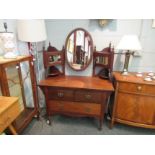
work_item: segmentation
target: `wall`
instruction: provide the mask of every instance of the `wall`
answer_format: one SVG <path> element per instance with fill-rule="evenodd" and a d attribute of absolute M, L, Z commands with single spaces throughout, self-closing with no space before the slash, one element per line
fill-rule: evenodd
<path fill-rule="evenodd" d="M 96 46 L 97 50 L 100 50 L 108 45 L 111 41 L 115 48 L 121 38 L 124 34 L 135 34 L 139 36 L 142 46 L 141 57 L 135 57 L 131 58 L 130 62 L 129 71 L 151 71 L 149 70 L 155 71 L 155 63 L 154 59 L 155 55 L 155 46 L 154 42 L 155 38 L 155 29 L 151 28 L 152 20 L 150 19 L 142 20 L 138 19 L 128 20 L 111 20 L 111 21 L 106 27 L 102 28 L 99 26 L 97 20 L 93 19 L 91 20 L 87 19 L 77 20 L 71 19 L 73 20 L 48 20 L 50 19 L 46 20 L 46 25 L 48 38 L 46 44 L 47 47 L 49 41 L 51 42 L 52 46 L 54 46 L 59 49 L 61 49 L 64 44 L 65 46 L 65 42 L 68 34 L 74 29 L 78 27 L 81 27 L 87 30 L 91 35 L 95 46 Z M 66 74 L 73 75 L 80 75 L 91 76 L 92 74 L 92 62 L 89 67 L 84 71 L 76 72 L 70 69 L 66 63 Z M 122 70 L 124 62 L 124 55 L 115 55 L 114 66 L 114 70 Z"/>

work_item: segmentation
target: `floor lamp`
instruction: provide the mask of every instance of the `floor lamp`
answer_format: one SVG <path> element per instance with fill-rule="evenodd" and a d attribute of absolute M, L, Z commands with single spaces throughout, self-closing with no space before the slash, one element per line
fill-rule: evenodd
<path fill-rule="evenodd" d="M 37 83 L 41 80 L 40 77 L 39 59 L 38 54 L 37 43 L 40 42 L 45 41 L 47 37 L 46 34 L 45 24 L 44 20 L 18 20 L 17 23 L 17 28 L 18 38 L 20 41 L 27 42 L 29 47 L 29 51 L 32 56 L 33 54 L 34 61 L 35 59 L 34 64 L 36 70 L 37 68 L 36 72 L 38 76 L 37 77 Z M 38 90 L 37 92 L 37 97 L 38 95 Z"/>
<path fill-rule="evenodd" d="M 33 55 L 35 62 L 35 64 L 37 68 L 38 77 L 37 80 L 39 83 L 40 79 L 40 75 L 39 60 L 38 55 L 37 42 L 41 42 L 46 40 L 47 36 L 46 35 L 45 23 L 44 20 L 18 20 L 17 23 L 17 28 L 18 38 L 19 40 L 24 42 L 28 42 L 29 51 L 31 55 Z"/>
<path fill-rule="evenodd" d="M 123 51 L 123 52 L 125 55 L 125 59 L 124 66 L 123 70 L 122 75 L 128 75 L 128 71 L 129 61 L 131 55 L 134 55 L 135 51 L 138 51 L 142 49 L 140 43 L 139 38 L 138 40 L 138 36 L 134 35 L 127 35 L 123 36 L 116 48 L 118 50 Z"/>

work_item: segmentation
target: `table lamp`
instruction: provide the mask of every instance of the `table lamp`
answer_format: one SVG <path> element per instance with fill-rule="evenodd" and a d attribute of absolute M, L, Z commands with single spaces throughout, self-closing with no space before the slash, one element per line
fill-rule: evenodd
<path fill-rule="evenodd" d="M 16 49 L 15 40 L 13 32 L 7 32 L 7 23 L 4 23 L 5 32 L 0 32 L 0 44 L 2 49 L 4 53 L 3 57 L 7 59 L 13 59 L 17 57 L 18 56 L 14 53 L 16 53 Z"/>
<path fill-rule="evenodd" d="M 128 70 L 129 60 L 131 55 L 134 55 L 135 51 L 138 51 L 142 49 L 140 43 L 139 38 L 138 40 L 138 36 L 134 35 L 124 35 L 117 46 L 116 49 L 120 50 L 124 50 L 122 51 L 125 52 L 125 59 L 124 66 L 123 70 L 122 75 L 128 75 Z"/>

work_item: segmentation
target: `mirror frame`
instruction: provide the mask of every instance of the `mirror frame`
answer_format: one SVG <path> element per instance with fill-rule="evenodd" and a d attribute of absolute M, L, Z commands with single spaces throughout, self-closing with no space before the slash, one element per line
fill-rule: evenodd
<path fill-rule="evenodd" d="M 94 51 L 93 41 L 91 36 L 89 32 L 82 28 L 77 28 L 73 30 L 72 30 L 68 35 L 65 42 L 65 58 L 67 62 L 67 63 L 71 69 L 73 69 L 75 71 L 82 71 L 86 69 L 90 64 L 92 60 L 93 56 L 93 51 L 94 53 L 93 49 Z M 70 37 L 75 31 L 79 31 L 78 30 L 84 31 L 87 35 L 88 33 L 88 37 L 89 35 L 91 46 L 92 44 L 91 49 L 90 58 L 87 65 L 80 69 L 76 69 L 72 66 L 71 65 L 68 60 L 67 55 L 67 44 Z"/>

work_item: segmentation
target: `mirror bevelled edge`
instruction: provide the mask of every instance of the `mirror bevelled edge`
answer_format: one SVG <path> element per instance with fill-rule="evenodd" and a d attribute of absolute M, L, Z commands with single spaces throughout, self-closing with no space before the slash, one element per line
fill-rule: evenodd
<path fill-rule="evenodd" d="M 65 55 L 67 63 L 70 67 L 71 68 L 76 71 L 82 71 L 86 69 L 88 67 L 92 60 L 93 54 L 93 41 L 91 35 L 90 36 L 89 32 L 82 28 L 77 28 L 73 30 L 72 30 L 69 34 L 66 39 L 65 46 Z"/>

